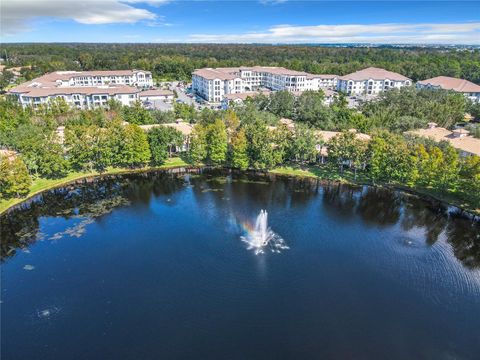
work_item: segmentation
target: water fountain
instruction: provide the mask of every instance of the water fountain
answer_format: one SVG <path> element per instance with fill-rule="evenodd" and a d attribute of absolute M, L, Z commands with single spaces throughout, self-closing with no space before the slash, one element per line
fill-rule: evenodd
<path fill-rule="evenodd" d="M 249 230 L 248 231 L 246 236 L 242 236 L 241 239 L 249 245 L 248 249 L 253 249 L 257 255 L 264 252 L 264 249 L 269 248 L 273 252 L 280 253 L 284 249 L 289 249 L 284 240 L 277 234 L 271 230 L 268 226 L 268 215 L 267 211 L 262 209 L 258 215 L 256 219 L 254 227 Z"/>

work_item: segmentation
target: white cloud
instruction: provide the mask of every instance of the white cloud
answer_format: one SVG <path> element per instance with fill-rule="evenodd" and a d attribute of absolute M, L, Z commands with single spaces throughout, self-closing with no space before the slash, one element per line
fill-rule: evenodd
<path fill-rule="evenodd" d="M 30 25 L 33 20 L 38 18 L 71 19 L 79 23 L 86 24 L 134 23 L 141 21 L 148 21 L 152 23 L 156 22 L 159 18 L 156 14 L 146 9 L 135 7 L 134 5 L 142 3 L 157 6 L 168 2 L 168 0 L 80 0 L 76 1 L 62 0 L 1 0 L 1 31 L 2 35 L 9 35 L 24 31 L 32 30 Z"/>
<path fill-rule="evenodd" d="M 422 24 L 403 24 L 391 23 L 367 25 L 363 24 L 329 25 L 304 26 L 282 25 L 276 25 L 263 32 L 250 32 L 235 34 L 191 34 L 188 40 L 195 42 L 230 43 L 393 43 L 448 43 L 471 44 L 480 44 L 480 22 L 475 22 L 468 23 Z"/>

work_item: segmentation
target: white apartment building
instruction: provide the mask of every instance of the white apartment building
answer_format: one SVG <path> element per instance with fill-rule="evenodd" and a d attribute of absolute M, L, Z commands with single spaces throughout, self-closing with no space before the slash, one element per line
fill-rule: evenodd
<path fill-rule="evenodd" d="M 364 69 L 338 78 L 337 89 L 338 91 L 346 93 L 348 95 L 376 95 L 384 91 L 395 88 L 399 88 L 412 85 L 412 80 L 400 74 L 382 69 L 380 68 L 371 67 Z"/>
<path fill-rule="evenodd" d="M 338 75 L 326 74 L 309 74 L 306 79 L 307 83 L 306 86 L 307 90 L 311 90 L 326 89 L 335 90 L 337 87 L 338 79 Z"/>
<path fill-rule="evenodd" d="M 480 102 L 480 86 L 474 83 L 467 80 L 450 77 L 443 76 L 439 76 L 429 79 L 420 81 L 416 83 L 417 88 L 422 89 L 440 89 L 449 90 L 461 93 L 466 97 L 472 101 L 476 102 Z"/>
<path fill-rule="evenodd" d="M 150 72 L 138 70 L 119 70 L 117 71 L 89 71 L 85 72 L 69 71 L 61 71 L 49 73 L 13 88 L 9 90 L 9 94 L 16 97 L 23 106 L 32 106 L 35 108 L 41 105 L 46 105 L 55 99 L 60 98 L 64 100 L 69 105 L 82 109 L 89 109 L 100 106 L 106 106 L 109 100 L 115 100 L 119 102 L 123 105 L 130 105 L 139 99 L 140 88 L 145 88 L 153 86 L 153 80 Z"/>
<path fill-rule="evenodd" d="M 280 67 L 263 67 L 257 66 L 253 67 L 225 68 L 207 68 L 195 70 L 192 75 L 192 90 L 201 97 L 210 102 L 221 102 L 227 94 L 237 94 L 255 91 L 265 88 L 269 89 L 273 91 L 286 90 L 292 92 L 299 92 L 307 90 L 319 90 L 322 86 L 322 78 L 304 72 L 292 70 Z"/>
<path fill-rule="evenodd" d="M 148 88 L 153 86 L 153 80 L 151 72 L 140 70 L 108 70 L 106 71 L 59 71 L 43 75 L 42 77 L 32 80 L 33 83 L 37 81 L 41 84 L 44 83 L 54 83 L 59 86 L 66 86 L 70 87 L 83 86 L 90 86 L 123 85 L 132 86 L 140 88 Z"/>
<path fill-rule="evenodd" d="M 24 90 L 18 91 L 14 89 L 10 90 L 9 94 L 16 96 L 19 102 L 25 107 L 29 106 L 36 108 L 42 105 L 46 105 L 55 100 L 61 98 L 69 105 L 81 109 L 90 109 L 98 107 L 106 107 L 109 100 L 115 100 L 124 105 L 130 106 L 139 99 L 140 90 L 129 86 L 121 85 L 120 86 L 76 87 L 50 88 L 33 88 L 26 91 Z"/>

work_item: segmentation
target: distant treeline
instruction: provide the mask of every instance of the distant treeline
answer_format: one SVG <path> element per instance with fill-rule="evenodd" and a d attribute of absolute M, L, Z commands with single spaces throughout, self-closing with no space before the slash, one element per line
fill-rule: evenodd
<path fill-rule="evenodd" d="M 32 65 L 32 69 L 25 69 L 23 75 L 27 80 L 47 72 L 58 70 L 98 70 L 138 68 L 151 71 L 156 79 L 171 80 L 189 80 L 194 69 L 203 67 L 246 66 L 258 65 L 271 66 L 280 66 L 312 73 L 326 73 L 343 75 L 370 66 L 380 67 L 403 74 L 416 81 L 441 75 L 457 77 L 480 83 L 480 50 L 443 48 L 378 48 L 358 47 L 344 48 L 320 46 L 292 45 L 179 44 L 3 44 L 1 48 L 1 57 L 7 56 L 7 65 L 14 66 Z"/>

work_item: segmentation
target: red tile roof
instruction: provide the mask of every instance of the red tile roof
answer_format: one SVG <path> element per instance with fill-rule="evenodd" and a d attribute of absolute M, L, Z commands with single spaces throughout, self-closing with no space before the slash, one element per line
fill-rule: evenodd
<path fill-rule="evenodd" d="M 435 87 L 439 87 L 446 90 L 453 90 L 458 92 L 467 93 L 480 93 L 480 86 L 474 83 L 467 80 L 456 78 L 444 76 L 439 76 L 433 78 L 420 81 L 417 83 L 425 86 L 429 85 Z"/>
<path fill-rule="evenodd" d="M 382 69 L 380 68 L 370 67 L 344 76 L 343 76 L 338 79 L 343 80 L 363 81 L 372 79 L 373 80 L 383 80 L 385 79 L 397 81 L 405 81 L 410 79 L 400 74 Z"/>

